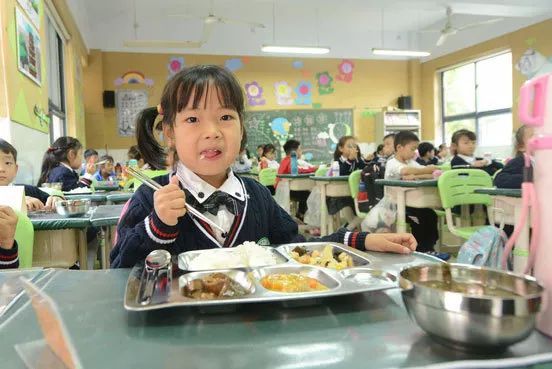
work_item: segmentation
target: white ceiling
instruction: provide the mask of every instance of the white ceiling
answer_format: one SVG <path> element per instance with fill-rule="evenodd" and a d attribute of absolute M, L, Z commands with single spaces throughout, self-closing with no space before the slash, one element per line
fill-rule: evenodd
<path fill-rule="evenodd" d="M 432 52 L 430 59 L 501 35 L 552 17 L 552 0 L 457 0 L 450 2 L 441 0 L 222 0 L 67 0 L 88 48 L 112 51 L 231 55 L 263 55 L 260 50 L 261 45 L 270 43 L 312 46 L 317 45 L 330 47 L 332 52 L 322 57 L 341 58 L 376 59 L 371 53 L 371 47 L 422 49 Z M 207 16 L 213 2 L 214 15 L 229 18 L 263 23 L 267 27 L 252 32 L 248 26 L 236 24 L 216 24 L 207 43 L 198 49 L 130 48 L 123 46 L 123 40 L 134 40 L 134 3 L 136 7 L 136 38 L 152 40 L 197 41 L 201 38 L 203 26 L 200 17 Z M 441 29 L 445 23 L 445 13 L 447 4 L 453 9 L 452 25 L 457 26 L 503 16 L 500 22 L 464 30 L 448 38 L 445 44 L 439 47 L 434 46 L 440 33 L 419 32 L 428 29 Z M 184 14 L 197 15 L 199 19 L 186 19 L 168 16 L 170 14 Z"/>

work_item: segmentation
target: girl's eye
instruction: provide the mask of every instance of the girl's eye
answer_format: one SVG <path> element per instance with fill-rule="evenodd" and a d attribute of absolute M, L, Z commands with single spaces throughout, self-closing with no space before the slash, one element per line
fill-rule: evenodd
<path fill-rule="evenodd" d="M 226 121 L 232 120 L 235 118 L 231 115 L 226 114 L 228 115 L 223 115 L 221 118 L 221 120 Z"/>
<path fill-rule="evenodd" d="M 185 121 L 188 123 L 197 123 L 198 121 L 197 117 L 188 117 Z"/>

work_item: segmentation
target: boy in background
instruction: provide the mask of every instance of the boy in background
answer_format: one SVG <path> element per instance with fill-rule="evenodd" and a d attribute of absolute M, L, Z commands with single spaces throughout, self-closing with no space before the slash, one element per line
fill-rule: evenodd
<path fill-rule="evenodd" d="M 435 154 L 435 147 L 429 142 L 421 142 L 418 147 L 418 151 L 419 157 L 415 159 L 419 164 L 424 166 L 431 165 L 438 165 L 438 160 Z"/>
<path fill-rule="evenodd" d="M 93 178 L 97 181 L 111 181 L 116 179 L 116 175 L 114 171 L 114 160 L 112 156 L 107 155 L 103 155 L 100 159 L 100 164 L 97 172 Z"/>
<path fill-rule="evenodd" d="M 86 149 L 84 153 L 84 161 L 81 166 L 79 175 L 83 176 L 87 171 L 86 169 L 88 164 L 93 164 L 95 165 L 98 161 L 99 156 L 97 151 L 93 149 Z"/>

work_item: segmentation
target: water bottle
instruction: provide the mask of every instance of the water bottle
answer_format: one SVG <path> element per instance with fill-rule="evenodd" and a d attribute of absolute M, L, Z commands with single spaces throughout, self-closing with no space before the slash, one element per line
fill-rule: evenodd
<path fill-rule="evenodd" d="M 359 202 L 362 201 L 367 201 L 368 199 L 368 194 L 366 188 L 366 184 L 362 181 L 360 181 L 359 184 L 359 191 L 357 195 L 357 199 Z"/>
<path fill-rule="evenodd" d="M 333 161 L 331 167 L 331 176 L 338 176 L 340 175 L 340 171 L 339 162 L 337 161 Z"/>
<path fill-rule="evenodd" d="M 293 175 L 297 175 L 298 173 L 297 157 L 297 153 L 294 151 L 292 151 L 290 155 L 291 157 L 291 174 Z"/>

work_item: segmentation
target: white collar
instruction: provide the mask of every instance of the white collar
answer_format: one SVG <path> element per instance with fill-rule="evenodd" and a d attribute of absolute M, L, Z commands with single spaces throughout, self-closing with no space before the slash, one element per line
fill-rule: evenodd
<path fill-rule="evenodd" d="M 67 164 L 63 162 L 60 162 L 60 164 L 73 172 L 75 172 L 75 170 Z"/>
<path fill-rule="evenodd" d="M 217 189 L 203 180 L 193 172 L 180 162 L 177 163 L 177 172 L 182 180 L 181 183 L 196 199 L 200 203 L 202 203 L 210 197 L 217 190 L 225 192 L 238 200 L 243 201 L 245 200 L 245 193 L 240 181 L 234 174 L 232 170 L 228 170 L 228 177 L 221 187 Z"/>
<path fill-rule="evenodd" d="M 475 162 L 475 157 L 471 156 L 461 155 L 463 154 L 458 154 L 459 157 L 466 161 L 466 162 L 471 164 L 474 160 Z"/>
<path fill-rule="evenodd" d="M 341 162 L 345 162 L 350 164 L 351 163 L 347 158 L 342 155 L 339 159 L 340 159 Z"/>

